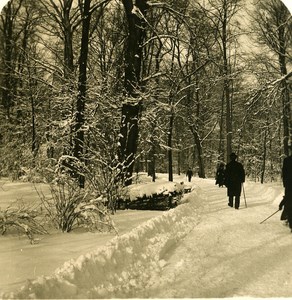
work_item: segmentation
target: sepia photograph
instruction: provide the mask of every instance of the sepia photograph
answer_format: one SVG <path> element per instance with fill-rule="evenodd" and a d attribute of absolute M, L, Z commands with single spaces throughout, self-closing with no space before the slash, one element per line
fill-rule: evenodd
<path fill-rule="evenodd" d="M 292 299 L 292 0 L 0 0 L 0 299 L 262 299 Z"/>

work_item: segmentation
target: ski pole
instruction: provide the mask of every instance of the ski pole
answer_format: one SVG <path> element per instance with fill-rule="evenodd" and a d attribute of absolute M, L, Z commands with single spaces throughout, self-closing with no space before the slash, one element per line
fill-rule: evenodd
<path fill-rule="evenodd" d="M 267 220 L 281 210 L 279 208 L 278 210 L 262 221 L 259 223 L 261 224 Z"/>
<path fill-rule="evenodd" d="M 244 184 L 242 184 L 243 192 L 245 203 L 245 207 L 247 208 L 246 196 L 245 195 Z"/>

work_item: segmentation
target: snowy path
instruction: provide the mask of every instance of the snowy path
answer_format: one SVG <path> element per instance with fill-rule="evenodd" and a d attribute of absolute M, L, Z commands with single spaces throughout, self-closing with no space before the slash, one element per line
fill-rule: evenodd
<path fill-rule="evenodd" d="M 292 234 L 279 220 L 280 212 L 264 223 L 259 223 L 277 209 L 278 198 L 272 204 L 270 199 L 273 199 L 272 190 L 263 185 L 251 183 L 245 183 L 245 191 L 247 198 L 247 209 L 242 198 L 240 210 L 236 210 L 227 206 L 226 189 L 214 185 L 214 181 L 202 180 L 199 184 L 202 190 L 205 201 L 200 208 L 201 221 L 193 230 L 178 246 L 169 257 L 164 257 L 167 263 L 154 286 L 149 287 L 148 292 L 141 297 L 170 298 L 194 298 L 198 297 L 205 298 L 210 297 L 215 298 L 239 296 L 264 297 L 292 297 Z M 274 197 L 279 198 L 279 194 L 275 193 Z"/>

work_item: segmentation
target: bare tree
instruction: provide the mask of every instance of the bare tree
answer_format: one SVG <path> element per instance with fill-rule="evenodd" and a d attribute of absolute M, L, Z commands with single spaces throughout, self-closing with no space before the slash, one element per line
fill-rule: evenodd
<path fill-rule="evenodd" d="M 291 103 L 288 79 L 288 67 L 292 60 L 291 54 L 292 44 L 291 45 L 292 37 L 292 32 L 291 34 L 292 24 L 291 15 L 285 5 L 279 0 L 268 0 L 268 1 L 256 3 L 256 16 L 254 19 L 255 24 L 257 24 L 257 32 L 258 42 L 262 45 L 266 45 L 277 58 L 278 62 L 277 70 L 282 79 L 280 82 L 280 87 L 282 103 L 283 125 L 283 142 L 285 155 L 289 155 L 288 143 L 292 141 L 292 126 Z"/>
<path fill-rule="evenodd" d="M 234 70 L 232 68 L 232 59 L 233 51 L 229 48 L 231 48 L 232 43 L 234 47 L 235 36 L 234 27 L 232 22 L 240 7 L 241 0 L 208 0 L 208 1 L 205 7 L 206 13 L 212 22 L 217 36 L 217 41 L 221 54 L 222 59 L 219 66 L 220 73 L 222 77 L 222 107 L 225 107 L 225 119 L 226 141 L 226 157 L 228 161 L 232 148 L 233 123 L 232 114 L 232 83 L 233 79 L 232 75 Z M 222 147 L 219 147 L 219 151 L 223 151 Z M 218 154 L 222 156 L 222 153 Z"/>

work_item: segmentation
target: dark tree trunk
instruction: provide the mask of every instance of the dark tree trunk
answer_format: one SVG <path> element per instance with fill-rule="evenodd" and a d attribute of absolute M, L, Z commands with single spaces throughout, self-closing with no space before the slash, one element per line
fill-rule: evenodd
<path fill-rule="evenodd" d="M 6 112 L 7 118 L 10 119 L 10 110 L 13 105 L 13 89 L 14 91 L 13 82 L 13 64 L 12 60 L 13 48 L 13 34 L 14 18 L 15 16 L 13 10 L 13 6 L 12 1 L 9 1 L 6 6 L 3 10 L 3 15 L 2 19 L 3 24 L 4 44 L 4 71 L 3 78 L 2 99 L 2 103 L 4 108 Z"/>
<path fill-rule="evenodd" d="M 145 37 L 145 23 L 144 19 L 134 13 L 134 4 L 132 0 L 123 0 L 123 3 L 126 15 L 128 27 L 128 34 L 125 51 L 125 83 L 124 81 L 125 96 L 130 100 L 124 102 L 122 108 L 122 116 L 120 134 L 119 160 L 121 167 L 122 179 L 125 185 L 131 184 L 135 157 L 137 149 L 139 129 L 138 126 L 142 104 L 138 98 L 140 91 L 141 69 L 143 58 L 142 44 Z M 138 0 L 134 3 L 141 13 L 145 16 L 147 9 L 147 0 Z"/>
<path fill-rule="evenodd" d="M 73 0 L 60 0 L 61 8 L 59 8 L 56 4 L 52 4 L 56 11 L 56 14 L 60 20 L 59 21 L 61 27 L 63 46 L 63 60 L 64 92 L 70 95 L 74 94 L 74 64 L 73 39 L 73 32 L 74 32 L 71 15 Z M 66 143 L 64 143 L 64 148 L 63 152 L 67 155 L 74 155 L 74 138 L 75 131 L 73 123 L 70 127 L 69 141 Z M 73 99 L 72 103 L 67 103 L 70 114 L 69 118 L 73 118 L 75 110 L 77 109 Z M 63 115 L 66 120 L 68 116 L 67 112 Z M 50 0 L 51 3 L 55 1 Z"/>
<path fill-rule="evenodd" d="M 138 119 L 140 112 L 140 105 L 139 103 L 136 105 L 124 103 L 122 109 L 122 125 L 120 129 L 121 136 L 120 141 L 120 145 L 119 158 L 122 165 L 122 169 L 121 169 L 124 182 L 125 180 L 125 185 L 128 185 L 132 183 L 132 176 L 135 156 L 137 148 L 138 132 Z"/>
<path fill-rule="evenodd" d="M 268 127 L 268 123 L 266 129 L 265 127 L 263 142 L 263 154 L 262 163 L 261 180 L 261 184 L 265 183 L 264 182 L 264 179 L 266 167 L 266 163 L 267 149 L 267 139 Z"/>
<path fill-rule="evenodd" d="M 63 2 L 64 10 L 63 8 L 64 17 L 63 15 L 64 36 L 64 75 L 65 79 L 72 79 L 72 75 L 74 70 L 74 64 L 73 43 L 73 34 L 72 27 L 70 19 L 70 12 L 72 5 L 73 0 L 64 0 Z"/>
<path fill-rule="evenodd" d="M 178 150 L 177 164 L 178 162 L 178 175 L 181 175 L 181 149 Z M 179 149 L 180 148 L 181 145 L 179 145 Z"/>
<path fill-rule="evenodd" d="M 292 122 L 291 109 L 289 89 L 288 84 L 285 78 L 281 83 L 281 92 L 283 111 L 283 133 L 284 137 L 283 141 L 284 147 L 284 152 L 287 157 L 289 154 L 289 139 L 292 143 Z M 278 32 L 279 44 L 279 58 L 280 71 L 282 76 L 286 76 L 287 74 L 286 58 L 285 37 L 285 31 L 283 26 L 279 26 Z"/>
<path fill-rule="evenodd" d="M 28 69 L 29 75 L 29 94 L 31 105 L 31 131 L 32 129 L 31 135 L 32 133 L 32 139 L 31 150 L 33 154 L 33 158 L 35 159 L 36 156 L 38 151 L 37 137 L 36 118 L 36 106 L 34 92 L 37 88 L 37 84 L 36 80 L 32 78 L 30 69 Z M 35 164 L 34 160 L 33 162 L 33 164 Z"/>
<path fill-rule="evenodd" d="M 189 126 L 191 132 L 194 138 L 194 149 L 193 156 L 195 162 L 197 159 L 198 166 L 198 174 L 200 178 L 205 178 L 205 166 L 204 162 L 203 149 L 199 132 L 199 128 L 203 127 L 202 121 L 200 121 L 201 119 L 201 102 L 199 93 L 199 89 L 196 89 L 195 92 L 191 91 L 189 92 L 188 97 L 188 103 L 191 103 L 193 98 L 195 99 L 196 110 L 195 111 L 195 117 L 194 119 L 190 111 L 188 111 L 188 118 L 192 121 Z M 196 75 L 194 80 L 196 83 L 197 88 L 199 85 L 199 79 L 197 74 L 194 75 Z M 195 55 L 192 56 L 195 58 Z M 197 151 L 197 156 L 196 153 L 196 149 Z M 191 82 L 188 83 L 191 84 Z"/>
<path fill-rule="evenodd" d="M 225 98 L 224 94 L 225 94 L 223 89 L 222 95 L 221 104 L 220 121 L 219 130 L 219 139 L 218 156 L 218 160 L 223 161 L 225 160 L 224 152 L 225 154 L 224 147 L 224 110 Z"/>
<path fill-rule="evenodd" d="M 223 85 L 225 99 L 226 109 L 226 147 L 227 161 L 229 161 L 229 157 L 232 151 L 232 109 L 230 93 L 230 87 L 229 70 L 229 66 L 227 50 L 227 42 L 228 36 L 227 38 L 228 32 L 227 34 L 228 26 L 228 15 L 227 11 L 228 7 L 228 3 L 227 0 L 223 0 L 223 6 L 224 14 L 222 22 L 222 36 L 223 66 L 223 70 L 224 82 L 223 80 L 224 87 Z"/>
<path fill-rule="evenodd" d="M 91 0 L 84 0 L 84 3 L 82 19 L 82 34 L 80 55 L 79 62 L 79 70 L 78 89 L 78 93 L 76 107 L 76 114 L 75 125 L 74 132 L 75 130 L 74 143 L 74 156 L 80 160 L 83 161 L 84 141 L 84 132 L 83 128 L 85 120 L 85 107 L 86 93 L 87 75 L 86 71 L 87 67 L 88 51 L 89 36 L 90 20 L 90 4 Z M 83 175 L 79 175 L 79 184 L 83 189 L 85 180 Z"/>
<path fill-rule="evenodd" d="M 155 182 L 156 176 L 155 174 L 156 170 L 156 147 L 155 130 L 156 126 L 155 121 L 154 123 L 151 134 L 150 143 L 149 159 L 148 168 L 148 176 L 150 176 L 152 177 L 152 181 Z"/>
<path fill-rule="evenodd" d="M 173 131 L 174 121 L 174 116 L 173 107 L 172 109 L 169 122 L 168 135 L 168 140 L 167 144 L 168 150 L 167 149 L 168 155 L 168 180 L 172 182 L 173 180 L 173 161 L 172 144 Z"/>
<path fill-rule="evenodd" d="M 194 137 L 195 143 L 196 148 L 198 153 L 197 152 L 198 168 L 199 166 L 198 176 L 201 178 L 205 178 L 205 168 L 204 164 L 203 151 L 200 137 L 198 133 L 198 131 L 195 125 L 194 125 L 190 127 L 190 129 Z"/>

